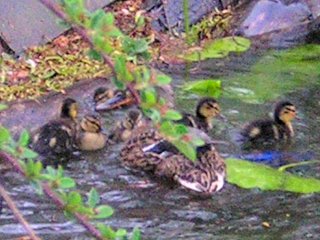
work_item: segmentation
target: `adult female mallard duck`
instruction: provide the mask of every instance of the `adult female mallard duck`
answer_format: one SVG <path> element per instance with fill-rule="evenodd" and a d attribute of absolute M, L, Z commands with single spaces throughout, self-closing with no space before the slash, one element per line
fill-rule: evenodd
<path fill-rule="evenodd" d="M 214 98 L 207 97 L 199 100 L 199 101 L 196 108 L 196 114 L 195 116 L 191 114 L 185 113 L 184 112 L 183 117 L 182 119 L 177 121 L 177 122 L 182 123 L 188 126 L 200 129 L 206 132 L 208 132 L 211 128 L 212 130 L 212 122 L 213 118 L 218 117 L 223 118 L 223 117 L 220 113 L 221 109 L 218 103 Z"/>
<path fill-rule="evenodd" d="M 108 138 L 113 142 L 120 142 L 120 141 L 124 142 L 130 138 L 134 129 L 141 126 L 142 122 L 142 113 L 138 110 L 130 110 L 126 115 L 125 119 L 116 123 L 116 125 L 111 131 Z"/>
<path fill-rule="evenodd" d="M 37 152 L 43 156 L 62 156 L 71 152 L 73 148 L 73 141 L 76 131 L 76 120 L 78 113 L 78 106 L 75 100 L 71 98 L 66 98 L 63 102 L 60 113 L 60 118 L 50 121 L 38 129 L 34 134 L 32 140 L 32 146 L 33 150 Z"/>
<path fill-rule="evenodd" d="M 118 90 L 102 87 L 97 88 L 94 93 L 95 111 L 105 111 L 131 106 L 135 104 L 135 100 L 130 91 L 126 89 L 127 90 Z M 158 93 L 158 97 L 166 100 L 168 107 L 172 108 L 174 105 L 174 93 L 170 85 L 162 85 L 160 86 L 156 86 L 155 88 Z"/>
<path fill-rule="evenodd" d="M 224 184 L 225 173 L 226 173 L 224 161 L 212 144 L 209 137 L 203 132 L 197 129 L 192 129 L 193 134 L 195 134 L 205 140 L 206 144 L 203 146 L 197 148 L 197 160 L 193 162 L 180 153 L 172 144 L 167 141 L 155 130 L 145 131 L 144 127 L 144 131 L 136 133 L 127 143 L 121 151 L 120 156 L 123 165 L 130 168 L 138 169 L 150 172 L 156 176 L 163 177 L 173 180 L 184 187 L 197 192 L 208 193 L 210 194 L 220 190 Z"/>
<path fill-rule="evenodd" d="M 264 119 L 256 120 L 246 125 L 242 131 L 241 134 L 243 138 L 242 141 L 247 142 L 265 142 L 284 139 L 289 139 L 294 136 L 294 132 L 293 127 L 291 122 L 296 116 L 296 108 L 291 102 L 287 101 L 281 101 L 276 104 L 274 111 L 274 119 Z"/>
<path fill-rule="evenodd" d="M 100 118 L 98 116 L 91 114 L 89 114 L 84 116 L 78 125 L 75 137 L 75 144 L 80 150 L 89 151 L 93 151 L 101 149 L 105 147 L 106 145 L 107 138 L 106 134 L 104 134 L 102 130 L 102 126 Z"/>

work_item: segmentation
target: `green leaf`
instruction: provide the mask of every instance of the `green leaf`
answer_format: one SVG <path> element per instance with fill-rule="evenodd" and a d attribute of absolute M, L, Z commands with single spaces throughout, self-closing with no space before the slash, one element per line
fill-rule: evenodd
<path fill-rule="evenodd" d="M 28 134 L 27 130 L 24 129 L 21 134 L 18 142 L 19 146 L 23 146 L 23 147 L 27 146 L 27 145 L 29 142 L 29 132 Z"/>
<path fill-rule="evenodd" d="M 90 190 L 87 203 L 89 207 L 94 208 L 95 208 L 98 203 L 99 203 L 100 199 L 99 193 L 97 192 L 95 188 L 91 188 L 91 190 Z"/>
<path fill-rule="evenodd" d="M 163 74 L 158 74 L 156 78 L 158 86 L 159 85 L 165 85 L 170 84 L 171 80 L 172 81 L 171 77 L 168 76 Z"/>
<path fill-rule="evenodd" d="M 60 187 L 64 189 L 71 188 L 72 188 L 76 185 L 74 180 L 71 178 L 68 177 L 64 177 L 60 179 Z"/>
<path fill-rule="evenodd" d="M 157 93 L 155 89 L 151 87 L 144 89 L 141 92 L 141 99 L 144 105 L 150 107 L 156 104 L 157 102 Z"/>
<path fill-rule="evenodd" d="M 0 111 L 6 110 L 8 107 L 6 104 L 1 104 L 0 102 Z"/>
<path fill-rule="evenodd" d="M 280 190 L 301 193 L 307 193 L 320 192 L 320 180 L 313 178 L 306 178 L 294 175 L 294 174 L 279 171 L 268 166 L 247 161 L 243 160 L 229 158 L 224 160 L 227 166 L 227 178 L 228 182 L 235 184 L 243 188 L 259 188 L 263 190 Z"/>
<path fill-rule="evenodd" d="M 196 51 L 185 55 L 184 58 L 185 59 L 189 61 L 195 61 L 204 60 L 210 58 L 221 58 L 225 57 L 231 52 L 243 52 L 249 49 L 250 45 L 250 40 L 247 39 L 242 37 L 227 37 L 225 38 L 217 39 L 207 43 L 201 51 Z"/>
<path fill-rule="evenodd" d="M 175 131 L 176 135 L 181 136 L 186 134 L 190 131 L 188 131 L 188 127 L 183 124 L 175 124 Z"/>
<path fill-rule="evenodd" d="M 94 210 L 98 213 L 93 217 L 97 219 L 102 219 L 107 218 L 111 216 L 112 216 L 112 215 L 114 211 L 111 206 L 105 205 L 101 205 L 99 206 Z"/>
<path fill-rule="evenodd" d="M 184 154 L 187 158 L 193 161 L 195 161 L 197 158 L 196 151 L 192 144 L 189 143 L 184 141 L 178 140 L 180 141 L 173 141 L 173 144 L 177 147 L 180 152 Z"/>
<path fill-rule="evenodd" d="M 99 61 L 102 61 L 102 57 L 100 53 L 93 49 L 91 49 L 88 51 L 88 55 L 91 59 Z"/>
<path fill-rule="evenodd" d="M 198 94 L 202 96 L 213 97 L 218 97 L 221 93 L 221 81 L 219 80 L 208 79 L 206 80 L 201 80 L 193 82 L 186 83 L 183 88 L 183 90 L 191 92 Z"/>
<path fill-rule="evenodd" d="M 68 205 L 73 206 L 81 206 L 82 204 L 82 198 L 80 194 L 77 192 L 73 191 L 69 193 L 67 197 L 68 202 L 67 203 Z"/>
<path fill-rule="evenodd" d="M 32 159 L 36 158 L 37 156 L 38 158 L 38 154 L 32 150 L 28 148 L 23 147 L 22 149 L 22 153 L 20 155 L 21 158 Z"/>
<path fill-rule="evenodd" d="M 182 117 L 182 115 L 177 111 L 170 109 L 165 113 L 165 114 L 164 118 L 170 120 L 180 120 Z"/>
<path fill-rule="evenodd" d="M 204 140 L 196 136 L 192 136 L 192 140 L 191 141 L 194 146 L 203 146 L 205 144 Z"/>
<path fill-rule="evenodd" d="M 161 116 L 159 111 L 155 109 L 151 108 L 148 109 L 144 108 L 143 110 L 144 114 L 154 122 L 156 122 L 156 123 L 160 121 L 161 120 Z"/>
<path fill-rule="evenodd" d="M 5 143 L 6 143 L 10 140 L 11 136 L 9 130 L 1 126 L 0 127 L 0 146 Z"/>
<path fill-rule="evenodd" d="M 127 236 L 127 231 L 124 229 L 118 229 L 116 232 L 116 237 L 122 239 L 126 236 Z"/>
<path fill-rule="evenodd" d="M 141 240 L 141 233 L 139 229 L 138 228 L 134 228 L 131 238 L 131 240 Z"/>
<path fill-rule="evenodd" d="M 91 12 L 90 24 L 90 28 L 92 29 L 96 29 L 101 27 L 101 25 L 103 18 L 106 14 L 102 9 L 99 9 L 97 10 L 92 13 Z"/>
<path fill-rule="evenodd" d="M 160 128 L 160 132 L 168 136 L 175 136 L 175 131 L 174 124 L 170 121 L 163 121 L 161 124 Z"/>
<path fill-rule="evenodd" d="M 97 223 L 97 227 L 99 230 L 102 236 L 107 239 L 114 239 L 118 236 L 116 236 L 116 232 L 110 227 L 105 225 L 106 224 L 101 223 Z"/>
<path fill-rule="evenodd" d="M 133 81 L 133 77 L 131 73 L 128 70 L 126 64 L 126 60 L 125 56 L 121 55 L 115 57 L 115 70 L 117 74 L 117 79 L 124 82 L 126 81 L 128 82 Z"/>

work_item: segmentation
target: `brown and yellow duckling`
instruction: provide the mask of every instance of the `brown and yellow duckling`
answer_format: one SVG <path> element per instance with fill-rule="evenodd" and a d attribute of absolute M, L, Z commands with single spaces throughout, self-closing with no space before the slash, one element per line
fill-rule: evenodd
<path fill-rule="evenodd" d="M 155 130 L 146 130 L 142 128 L 141 132 L 136 132 L 121 151 L 120 156 L 123 165 L 130 168 L 137 169 L 150 172 L 156 176 L 170 179 L 188 189 L 198 192 L 210 194 L 220 190 L 223 186 L 226 172 L 224 161 L 212 144 L 206 139 L 210 139 L 205 133 L 197 129 L 192 130 L 197 136 L 201 136 L 205 135 L 204 139 L 206 143 L 204 146 L 197 148 L 197 161 L 193 162 L 180 153 L 172 144 L 167 141 Z"/>
<path fill-rule="evenodd" d="M 264 142 L 282 140 L 286 140 L 292 138 L 294 135 L 294 130 L 292 125 L 292 121 L 296 116 L 296 108 L 291 102 L 287 101 L 281 101 L 276 104 L 274 111 L 274 119 L 266 119 L 256 120 L 246 125 L 242 131 L 241 134 L 243 138 L 242 141 L 245 142 Z"/>
<path fill-rule="evenodd" d="M 78 106 L 75 100 L 71 98 L 68 98 L 63 101 L 60 113 L 60 118 L 50 121 L 41 127 L 33 134 L 31 148 L 32 146 L 33 150 L 44 156 L 53 156 L 60 155 L 62 156 L 69 153 L 73 150 L 73 142 L 76 131 L 76 127 L 77 123 L 76 120 L 78 113 Z"/>
<path fill-rule="evenodd" d="M 206 132 L 213 128 L 212 124 L 212 120 L 216 117 L 223 118 L 220 107 L 218 103 L 214 98 L 207 97 L 200 99 L 200 100 L 197 105 L 196 110 L 196 114 L 195 116 L 191 114 L 185 113 L 183 114 L 183 118 L 176 122 L 182 123 L 188 126 L 200 129 Z"/>
<path fill-rule="evenodd" d="M 101 149 L 105 147 L 106 146 L 107 138 L 106 134 L 103 132 L 102 127 L 101 120 L 98 116 L 91 114 L 89 114 L 84 116 L 78 125 L 75 137 L 75 144 L 80 150 L 89 151 L 93 151 Z"/>
<path fill-rule="evenodd" d="M 142 122 L 142 113 L 138 110 L 130 110 L 126 115 L 125 119 L 116 123 L 116 125 L 111 131 L 108 138 L 113 142 L 124 142 L 128 140 L 131 136 L 134 129 L 141 126 Z"/>

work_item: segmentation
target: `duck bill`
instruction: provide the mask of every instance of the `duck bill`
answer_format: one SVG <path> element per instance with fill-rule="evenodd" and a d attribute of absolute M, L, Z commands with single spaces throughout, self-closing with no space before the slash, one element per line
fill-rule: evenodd
<path fill-rule="evenodd" d="M 101 103 L 97 103 L 95 109 L 97 111 L 106 111 L 124 107 L 134 104 L 134 100 L 133 98 L 121 95 L 117 95 L 112 98 L 111 98 L 106 101 Z"/>

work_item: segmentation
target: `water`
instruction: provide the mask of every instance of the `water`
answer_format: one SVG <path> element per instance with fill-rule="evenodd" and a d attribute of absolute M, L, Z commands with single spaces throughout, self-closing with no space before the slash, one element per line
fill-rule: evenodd
<path fill-rule="evenodd" d="M 131 231 L 135 226 L 140 228 L 144 239 L 283 239 L 320 239 L 320 194 L 301 195 L 276 191 L 263 192 L 257 189 L 247 190 L 228 184 L 219 192 L 211 197 L 200 197 L 168 184 L 161 184 L 143 174 L 135 174 L 121 167 L 117 157 L 121 144 L 93 153 L 84 153 L 79 156 L 79 161 L 66 164 L 66 173 L 76 179 L 79 189 L 83 192 L 87 192 L 94 186 L 101 195 L 101 203 L 111 205 L 115 210 L 114 216 L 104 222 L 115 228 L 123 227 Z M 193 74 L 186 76 L 184 71 L 178 69 L 172 74 L 177 90 L 185 82 L 197 78 L 222 78 L 224 90 L 237 87 L 240 93 L 250 97 L 244 99 L 223 93 L 220 99 L 223 113 L 228 119 L 227 123 L 216 122 L 215 127 L 211 133 L 214 138 L 225 141 L 229 144 L 216 146 L 223 156 L 231 156 L 245 154 L 233 140 L 233 136 L 242 124 L 250 120 L 267 115 L 276 100 L 286 98 L 297 105 L 301 119 L 293 122 L 297 133 L 294 144 L 282 151 L 301 155 L 310 150 L 316 160 L 320 157 L 319 144 L 320 135 L 319 126 L 320 118 L 318 113 L 320 98 L 318 82 L 320 74 L 317 70 L 304 73 L 299 73 L 283 68 L 280 75 L 283 82 L 290 82 L 290 79 L 303 80 L 303 84 L 287 84 L 284 90 L 273 86 L 273 94 L 259 93 L 266 88 L 254 88 L 254 84 L 247 89 L 241 79 L 254 79 L 252 64 L 265 58 L 260 54 L 247 53 L 240 56 L 234 56 L 224 61 L 208 61 L 201 63 Z M 43 239 L 91 239 L 85 233 L 82 227 L 65 218 L 46 198 L 36 195 L 33 189 L 14 173 L 8 172 L 3 174 L 5 186 L 26 218 Z M 0 217 L 0 239 L 11 239 L 25 234 L 23 229 L 17 224 L 10 211 L 6 207 Z M 192 112 L 197 100 L 195 95 L 182 93 L 179 91 L 177 103 L 179 109 Z M 298 174 L 320 178 L 320 164 L 296 168 L 292 171 Z M 106 115 L 107 126 L 123 115 L 124 111 Z M 288 157 L 283 160 L 288 163 L 299 161 L 299 157 Z M 91 99 L 87 96 L 84 100 L 86 107 L 92 107 Z M 259 74 L 268 77 L 269 73 L 259 71 Z M 216 71 L 211 71 L 213 65 L 219 66 Z M 275 55 L 268 53 L 267 59 Z"/>

